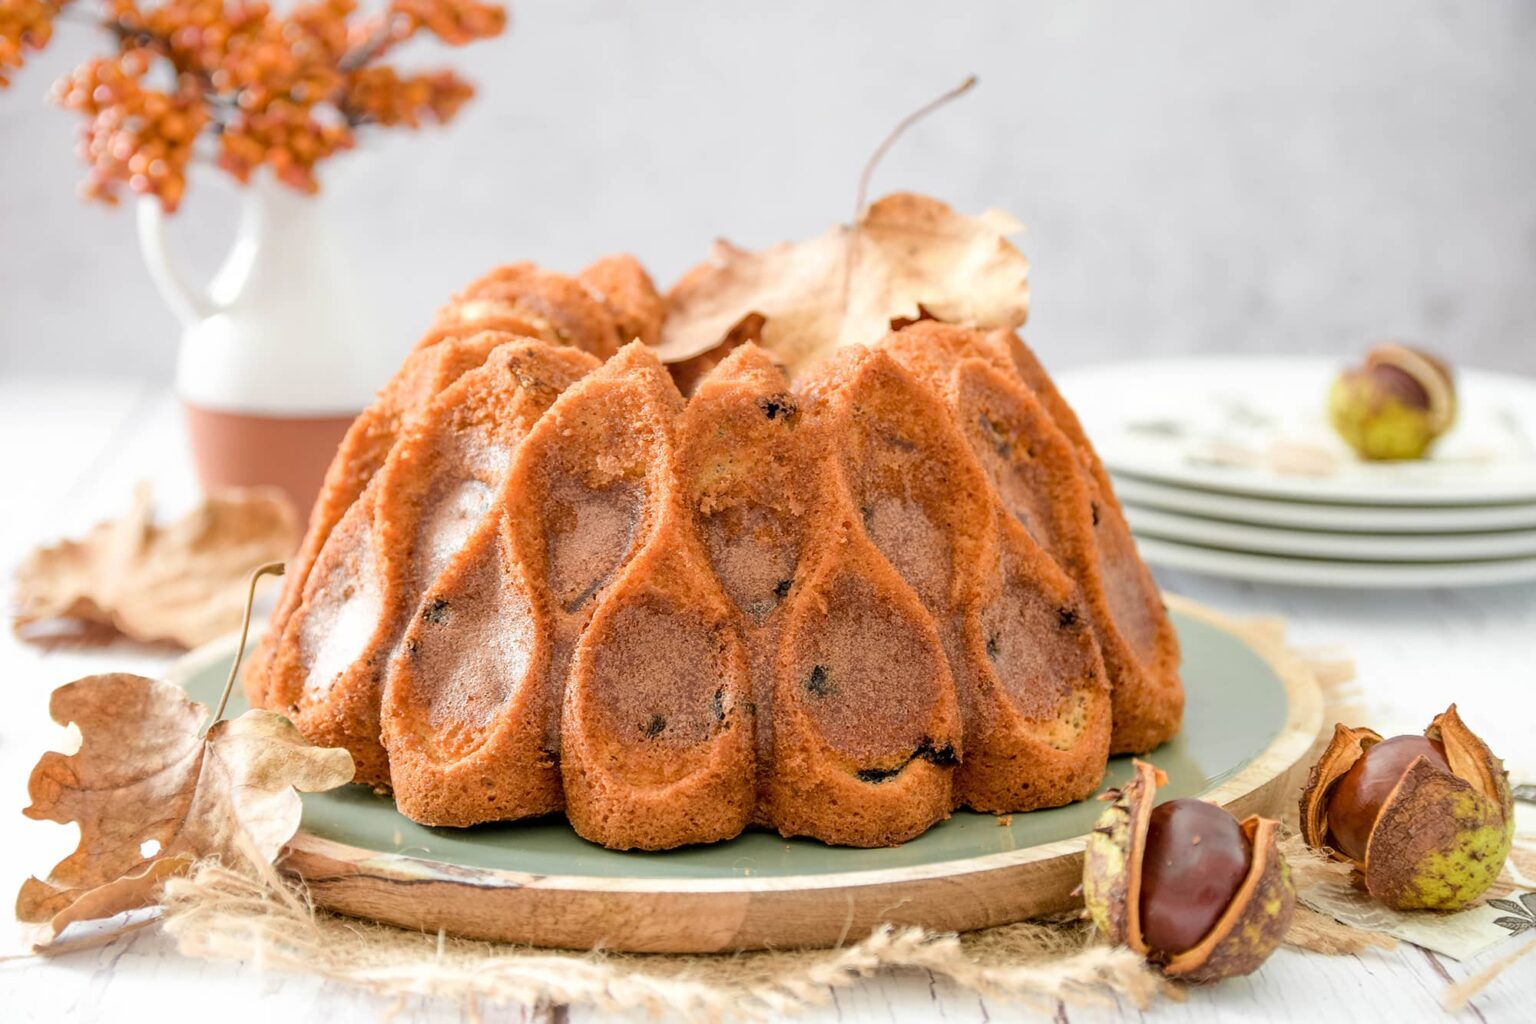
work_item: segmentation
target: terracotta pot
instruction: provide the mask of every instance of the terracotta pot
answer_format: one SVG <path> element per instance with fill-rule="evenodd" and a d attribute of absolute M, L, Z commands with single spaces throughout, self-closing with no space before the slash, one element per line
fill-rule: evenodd
<path fill-rule="evenodd" d="M 323 219 L 323 201 L 302 195 L 258 174 L 242 193 L 242 217 L 232 248 L 204 291 L 187 286 L 166 251 L 163 212 L 154 199 L 141 200 L 138 221 L 141 250 L 159 290 L 183 323 L 175 384 L 186 410 L 189 437 L 199 478 L 206 491 L 228 486 L 274 485 L 286 489 L 302 513 L 311 506 L 329 461 L 348 424 L 384 382 L 403 353 L 381 342 L 369 305 L 359 300 L 355 271 L 339 251 Z"/>
<path fill-rule="evenodd" d="M 284 490 L 301 514 L 313 505 L 334 452 L 354 417 L 350 416 L 308 417 L 256 415 L 207 409 L 183 401 L 189 440 L 199 480 L 205 491 L 261 485 L 275 486 Z"/>

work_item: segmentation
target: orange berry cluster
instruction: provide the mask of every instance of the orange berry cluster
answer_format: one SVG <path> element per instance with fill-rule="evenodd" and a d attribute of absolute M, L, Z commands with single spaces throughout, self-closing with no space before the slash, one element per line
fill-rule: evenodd
<path fill-rule="evenodd" d="M 395 0 L 391 5 L 391 14 L 406 27 L 402 30 L 408 34 L 423 28 L 450 46 L 463 46 L 476 40 L 499 34 L 505 26 L 506 16 L 504 8 L 477 2 L 477 0 Z"/>
<path fill-rule="evenodd" d="M 66 0 L 0 0 L 0 89 L 10 84 L 8 73 L 23 66 L 26 50 L 40 50 L 52 39 L 53 22 Z"/>
<path fill-rule="evenodd" d="M 473 95 L 473 87 L 449 71 L 405 74 L 380 61 L 398 45 L 423 33 L 455 47 L 498 35 L 506 25 L 505 8 L 478 0 L 395 0 L 380 14 L 358 17 L 356 0 L 310 0 L 279 16 L 262 0 L 163 0 L 152 6 L 143 0 L 102 0 L 101 24 L 114 35 L 118 53 L 89 61 L 56 85 L 55 100 L 85 116 L 82 153 L 91 170 L 83 191 L 89 197 L 115 203 L 120 187 L 158 197 L 167 210 L 174 210 L 184 194 L 187 168 L 200 135 L 211 135 L 211 154 L 217 165 L 244 183 L 262 166 L 287 185 L 311 193 L 319 188 L 314 169 L 321 161 L 355 144 L 355 130 L 366 125 L 418 127 L 429 121 L 445 124 Z M 66 0 L 0 0 L 0 86 L 5 68 L 20 66 L 23 47 L 37 49 L 48 41 L 53 18 Z"/>
<path fill-rule="evenodd" d="M 57 102 L 86 116 L 79 152 L 91 170 L 81 189 L 83 196 L 116 205 L 118 185 L 125 184 L 137 193 L 157 196 L 168 210 L 174 210 L 184 194 L 186 172 L 196 138 L 209 120 L 207 105 L 196 92 L 183 89 L 173 95 L 144 86 L 144 78 L 153 60 L 141 49 L 132 49 L 115 58 L 93 58 L 60 81 L 54 89 Z"/>
<path fill-rule="evenodd" d="M 353 75 L 347 95 L 349 110 L 359 123 L 375 123 L 387 126 L 402 125 L 418 128 L 425 114 L 441 123 L 451 119 L 460 107 L 473 96 L 473 87 L 449 71 L 445 71 L 402 77 L 390 66 L 375 66 L 361 69 Z"/>

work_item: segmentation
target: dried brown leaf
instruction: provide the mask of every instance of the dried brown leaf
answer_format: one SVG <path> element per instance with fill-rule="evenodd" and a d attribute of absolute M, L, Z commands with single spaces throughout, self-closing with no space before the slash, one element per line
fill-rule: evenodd
<path fill-rule="evenodd" d="M 13 626 L 22 639 L 46 640 L 61 621 L 73 625 L 78 636 L 112 637 L 119 634 L 145 642 L 165 641 L 190 648 L 239 627 L 243 602 L 242 580 L 254 566 L 290 556 L 299 541 L 299 522 L 291 505 L 279 492 L 267 489 L 235 490 L 213 495 L 183 518 L 163 528 L 153 523 L 149 488 L 141 484 L 127 516 L 97 525 L 85 539 L 69 540 L 35 550 L 18 569 Z"/>
<path fill-rule="evenodd" d="M 48 924 L 56 937 L 71 922 L 100 919 L 155 903 L 162 881 L 202 859 L 258 856 L 270 862 L 298 829 L 302 808 L 297 791 L 323 791 L 346 783 L 353 775 L 352 757 L 344 750 L 313 747 L 282 716 L 258 710 L 213 725 L 205 738 L 199 734 L 209 712 L 175 685 L 126 673 L 85 677 L 53 691 L 50 713 L 60 725 L 76 724 L 82 739 L 76 754 L 45 753 L 28 782 L 32 803 L 23 813 L 34 819 L 80 824 L 80 846 L 54 868 L 47 880 L 27 879 L 17 896 L 16 915 L 22 921 Z"/>
<path fill-rule="evenodd" d="M 975 217 L 962 215 L 936 199 L 900 192 L 873 203 L 854 227 L 838 226 L 811 241 L 778 244 L 756 253 L 718 241 L 709 262 L 689 272 L 674 288 L 658 354 L 667 362 L 681 362 L 714 349 L 750 313 L 765 317 L 760 341 L 794 372 L 815 363 L 839 346 L 874 343 L 888 331 L 893 320 L 916 320 L 926 314 L 943 321 L 986 328 L 1016 329 L 1028 315 L 1028 261 L 1006 238 L 1021 227 L 1009 215 L 992 210 Z"/>

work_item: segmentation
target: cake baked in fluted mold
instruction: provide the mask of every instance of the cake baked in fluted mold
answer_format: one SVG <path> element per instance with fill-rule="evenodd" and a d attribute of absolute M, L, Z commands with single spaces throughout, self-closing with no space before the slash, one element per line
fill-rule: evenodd
<path fill-rule="evenodd" d="M 311 740 L 351 750 L 360 781 L 391 790 L 402 813 L 425 824 L 464 825 L 563 812 L 580 835 L 613 848 L 660 849 L 727 839 L 753 824 L 854 847 L 896 844 L 916 836 L 958 807 L 1002 813 L 1061 805 L 1093 794 L 1111 753 L 1147 751 L 1177 731 L 1183 705 L 1176 637 L 1090 442 L 1030 350 L 1012 333 L 922 320 L 838 352 L 793 379 L 755 340 L 750 317 L 705 360 L 668 369 L 655 354 L 668 303 L 632 257 L 610 257 L 571 278 L 525 264 L 497 270 L 459 294 L 341 445 L 265 637 L 244 677 L 252 703 L 285 712 Z"/>

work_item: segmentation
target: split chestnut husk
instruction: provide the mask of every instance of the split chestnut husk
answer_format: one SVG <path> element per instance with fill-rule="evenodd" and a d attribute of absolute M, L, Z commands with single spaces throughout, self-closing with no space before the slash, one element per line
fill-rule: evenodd
<path fill-rule="evenodd" d="M 1454 703 L 1425 729 L 1423 737 L 1397 737 L 1387 741 L 1370 729 L 1337 725 L 1333 739 L 1313 769 L 1300 801 L 1301 832 L 1307 844 L 1355 867 L 1357 883 L 1384 905 L 1398 910 L 1463 908 L 1478 899 L 1499 876 L 1511 848 L 1514 829 L 1512 794 L 1502 764 L 1458 716 Z"/>
<path fill-rule="evenodd" d="M 1237 824 L 1223 809 L 1197 801 L 1173 801 L 1163 805 L 1157 845 L 1165 855 L 1149 864 L 1149 831 L 1153 827 L 1155 795 L 1167 776 L 1150 764 L 1135 761 L 1133 779 L 1122 789 L 1105 795 L 1112 800 L 1089 837 L 1085 854 L 1083 895 L 1094 924 L 1109 940 L 1125 945 L 1158 966 L 1169 977 L 1198 983 L 1253 973 L 1284 939 L 1294 913 L 1295 895 L 1288 868 L 1277 848 L 1279 822 L 1252 816 Z M 1148 936 L 1182 934 L 1188 948 L 1157 948 Z M 1192 884 L 1204 875 L 1211 885 Z"/>
<path fill-rule="evenodd" d="M 1432 444 L 1452 426 L 1458 413 L 1454 377 L 1447 363 L 1425 351 L 1394 343 L 1374 346 L 1362 366 L 1345 371 L 1334 383 L 1329 396 L 1329 417 L 1336 431 L 1361 457 L 1371 460 L 1399 460 L 1424 458 Z"/>

